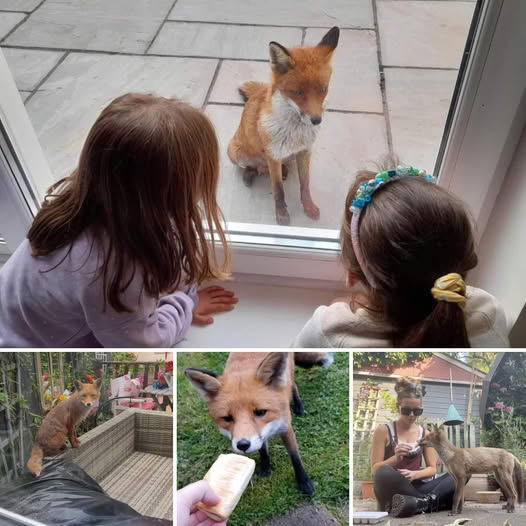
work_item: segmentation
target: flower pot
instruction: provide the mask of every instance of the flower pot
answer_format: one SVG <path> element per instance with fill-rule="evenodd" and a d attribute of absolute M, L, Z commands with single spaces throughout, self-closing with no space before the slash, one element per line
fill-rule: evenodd
<path fill-rule="evenodd" d="M 374 493 L 373 482 L 371 481 L 360 481 L 362 495 L 362 499 L 367 500 L 376 500 L 375 494 Z"/>

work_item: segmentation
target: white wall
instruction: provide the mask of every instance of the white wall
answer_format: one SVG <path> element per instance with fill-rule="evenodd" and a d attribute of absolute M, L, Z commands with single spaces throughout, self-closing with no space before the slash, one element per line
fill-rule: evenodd
<path fill-rule="evenodd" d="M 526 127 L 523 132 L 515 154 L 496 201 L 487 226 L 480 243 L 478 251 L 479 265 L 471 280 L 475 286 L 481 287 L 496 296 L 505 309 L 508 323 L 510 329 L 517 320 L 523 308 L 526 304 Z M 522 342 L 522 346 L 526 346 L 526 342 Z"/>

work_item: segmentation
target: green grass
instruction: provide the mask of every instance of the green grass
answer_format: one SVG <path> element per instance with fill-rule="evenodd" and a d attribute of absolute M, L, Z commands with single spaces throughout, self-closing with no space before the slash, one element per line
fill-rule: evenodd
<path fill-rule="evenodd" d="M 293 416 L 293 425 L 305 469 L 315 484 L 315 495 L 311 499 L 298 491 L 290 459 L 280 437 L 274 437 L 269 442 L 269 450 L 273 471 L 269 478 L 263 478 L 255 474 L 230 520 L 228 526 L 258 526 L 271 517 L 277 516 L 306 503 L 320 504 L 325 506 L 341 524 L 347 525 L 341 510 L 349 501 L 349 356 L 347 352 L 334 353 L 335 363 L 329 368 L 313 367 L 310 371 L 296 367 L 296 382 L 305 406 L 305 415 L 301 417 Z M 179 488 L 202 478 L 220 453 L 231 453 L 231 442 L 219 433 L 208 413 L 204 402 L 183 374 L 184 367 L 204 368 L 221 374 L 229 353 L 221 352 L 177 352 L 177 483 Z M 259 453 L 251 455 L 259 465 Z"/>

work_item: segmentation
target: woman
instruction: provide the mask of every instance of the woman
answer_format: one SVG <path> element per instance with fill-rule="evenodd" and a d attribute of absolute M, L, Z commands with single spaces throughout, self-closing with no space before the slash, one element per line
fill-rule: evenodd
<path fill-rule="evenodd" d="M 422 400 L 426 389 L 415 380 L 405 377 L 398 380 L 395 386 L 399 418 L 390 424 L 378 426 L 374 433 L 371 451 L 371 470 L 374 477 L 374 487 L 379 509 L 383 511 L 389 511 L 393 517 L 408 517 L 417 513 L 437 511 L 451 509 L 455 487 L 454 479 L 448 474 L 436 476 L 436 452 L 428 447 L 421 448 L 418 443 L 427 433 L 424 427 L 416 424 L 416 418 L 423 413 Z M 426 467 L 422 469 L 422 458 Z"/>

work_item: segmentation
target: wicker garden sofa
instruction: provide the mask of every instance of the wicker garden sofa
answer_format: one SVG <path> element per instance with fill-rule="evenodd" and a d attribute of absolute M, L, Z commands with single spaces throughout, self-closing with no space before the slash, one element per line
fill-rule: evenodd
<path fill-rule="evenodd" d="M 142 515 L 172 520 L 173 504 L 173 418 L 171 413 L 136 409 L 127 409 L 114 418 L 95 428 L 80 437 L 81 445 L 79 449 L 68 449 L 66 457 L 84 469 L 92 478 L 96 480 L 110 497 L 126 503 Z"/>

